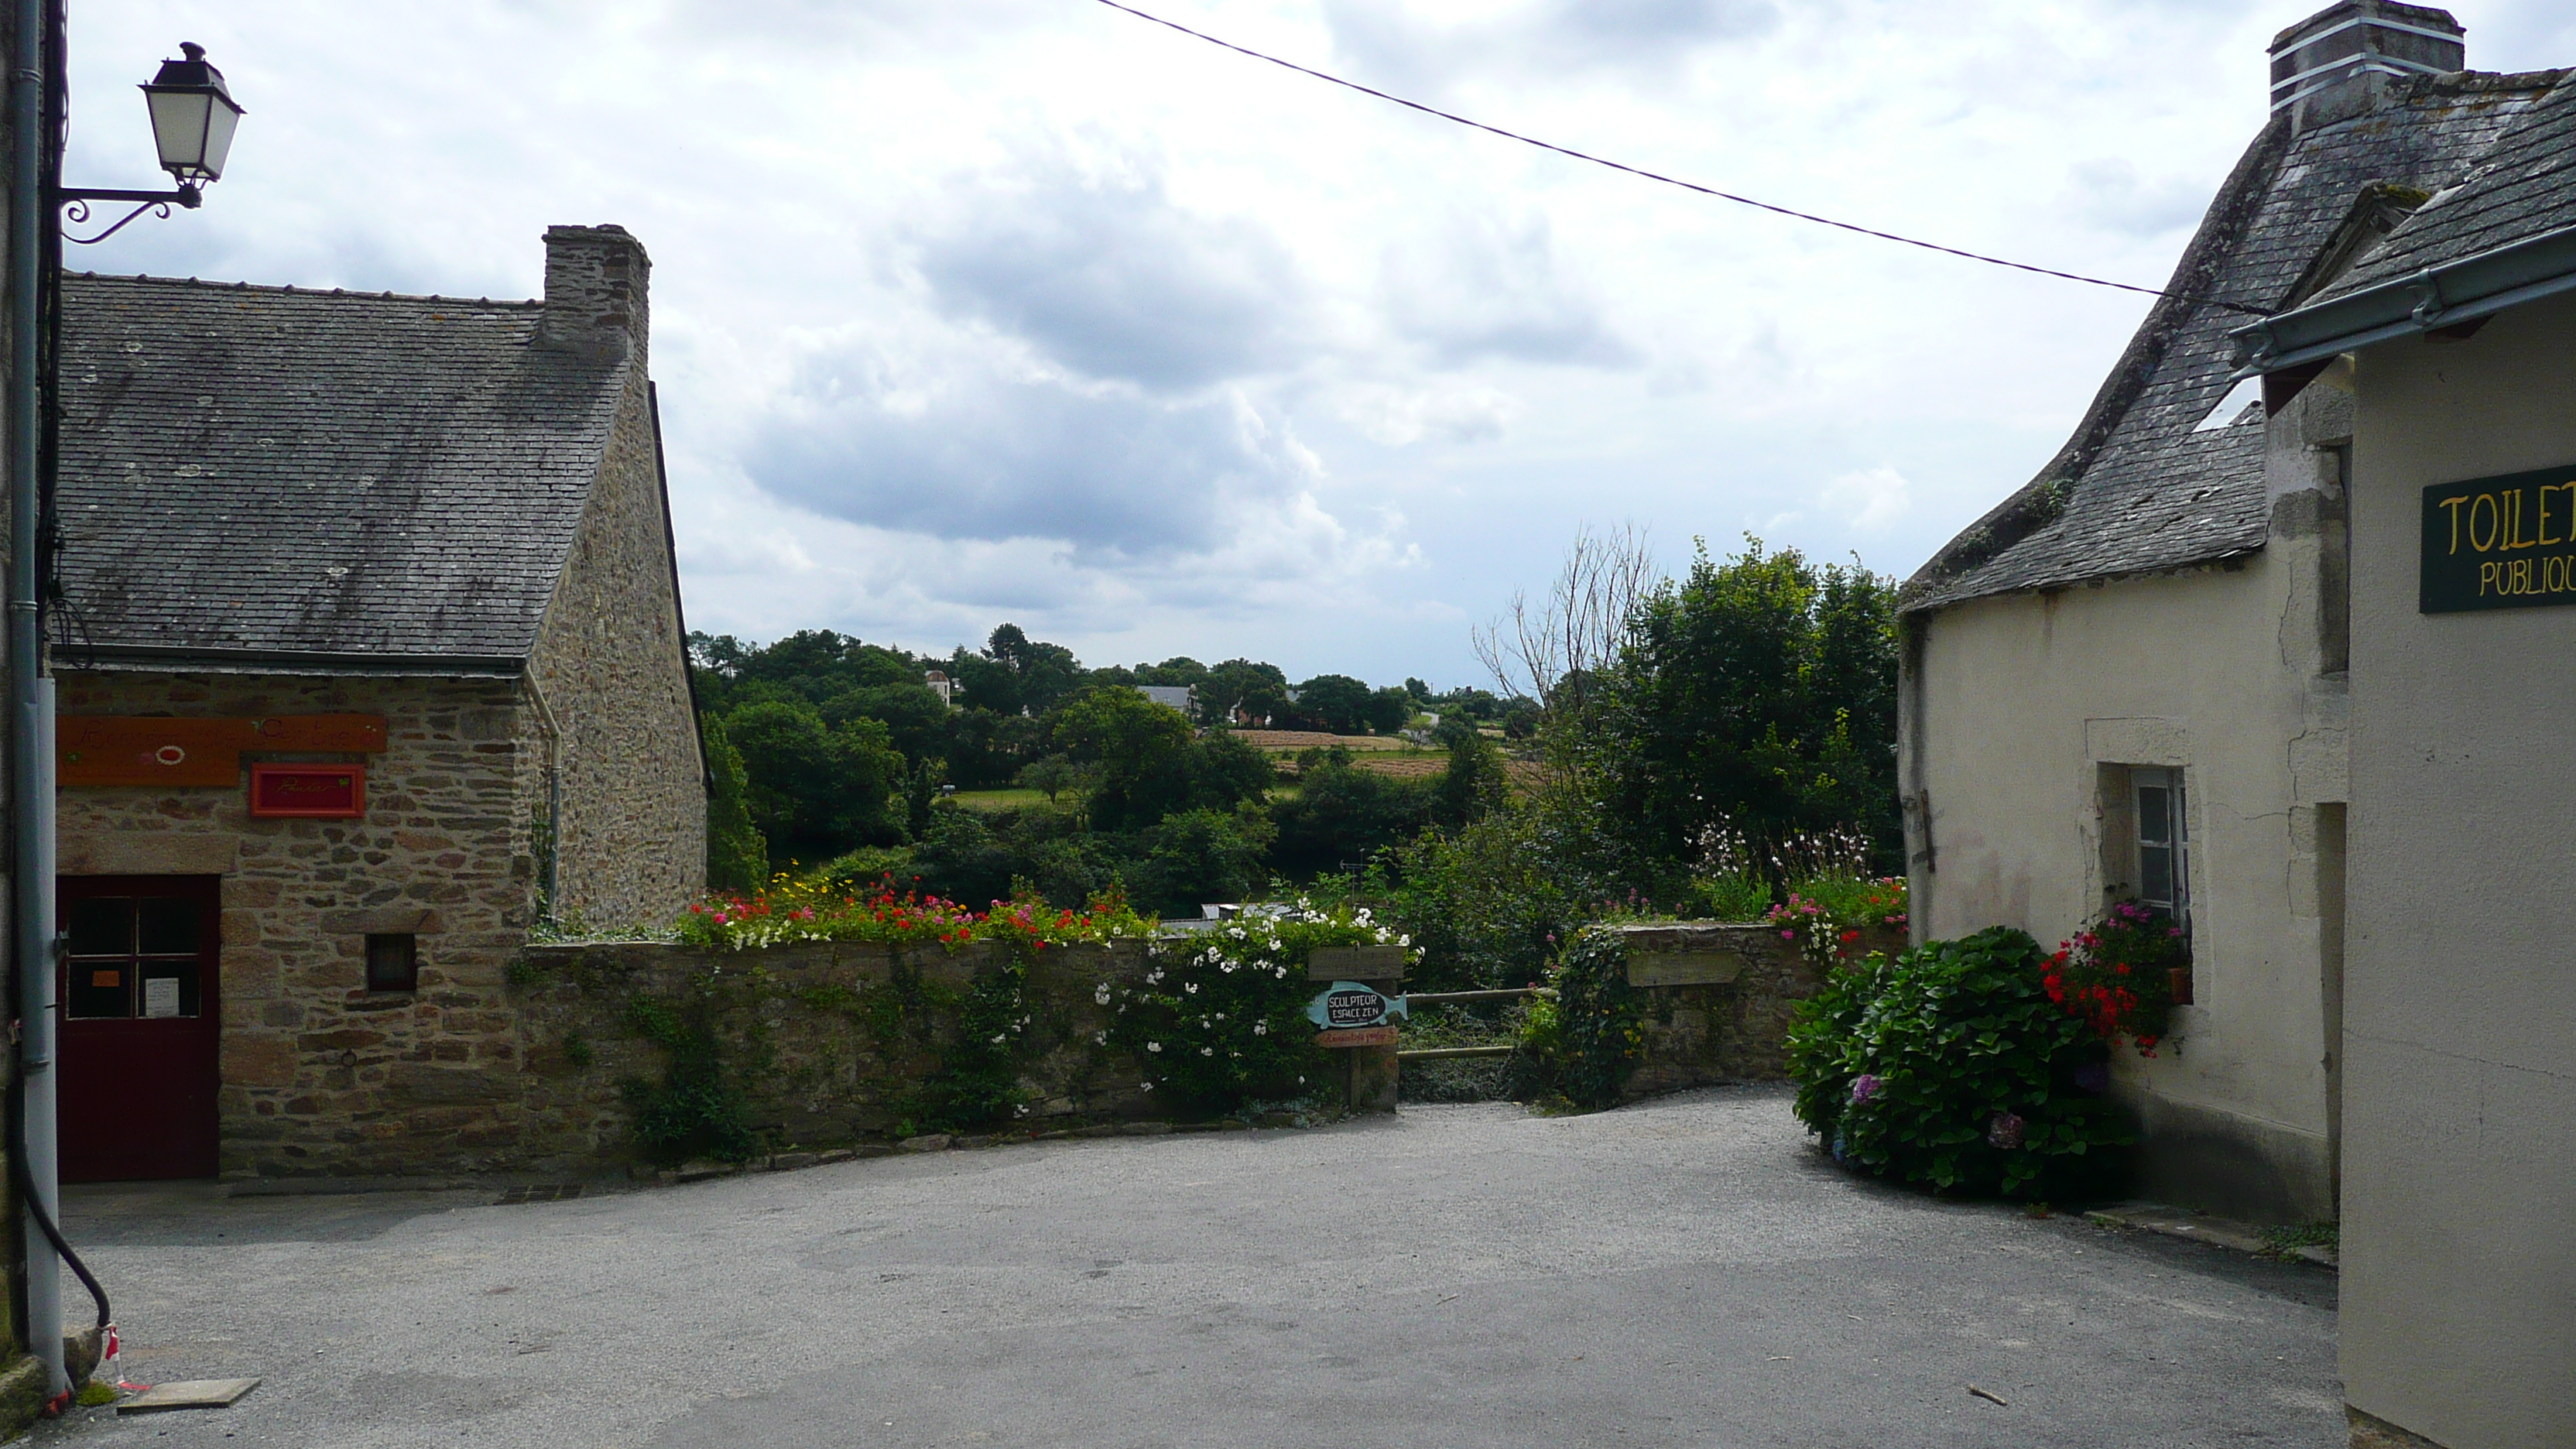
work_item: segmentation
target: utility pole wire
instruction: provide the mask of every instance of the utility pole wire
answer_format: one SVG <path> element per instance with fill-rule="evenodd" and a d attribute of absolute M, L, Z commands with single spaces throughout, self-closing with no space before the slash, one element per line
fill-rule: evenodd
<path fill-rule="evenodd" d="M 2197 302 L 2257 317 L 2274 315 L 2270 310 L 2222 300 L 2113 281 L 1968 251 L 1769 203 L 1600 157 L 1481 122 L 1238 45 L 1113 0 L 1097 0 L 1100 4 L 1236 53 L 1448 121 L 1585 162 L 1775 214 L 1977 262 L 2125 292 Z"/>

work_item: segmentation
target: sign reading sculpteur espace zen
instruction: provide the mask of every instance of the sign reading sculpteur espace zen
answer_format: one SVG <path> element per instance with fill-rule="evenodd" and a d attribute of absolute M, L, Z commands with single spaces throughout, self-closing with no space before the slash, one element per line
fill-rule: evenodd
<path fill-rule="evenodd" d="M 2576 465 L 2424 489 L 2419 609 L 2425 614 L 2493 609 L 2576 604 Z"/>

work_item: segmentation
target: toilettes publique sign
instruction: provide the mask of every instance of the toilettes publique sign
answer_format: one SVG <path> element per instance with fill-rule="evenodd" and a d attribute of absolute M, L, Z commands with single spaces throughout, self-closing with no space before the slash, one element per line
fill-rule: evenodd
<path fill-rule="evenodd" d="M 2576 463 L 2549 469 L 2425 488 L 2423 502 L 2419 611 L 2426 614 L 2576 604 Z"/>

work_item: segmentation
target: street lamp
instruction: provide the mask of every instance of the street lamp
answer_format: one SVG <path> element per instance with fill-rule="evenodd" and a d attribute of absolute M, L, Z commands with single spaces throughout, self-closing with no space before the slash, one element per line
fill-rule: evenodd
<path fill-rule="evenodd" d="M 201 204 L 204 185 L 220 179 L 242 109 L 231 97 L 219 70 L 204 59 L 204 48 L 192 42 L 182 42 L 182 60 L 165 60 L 151 83 L 143 85 L 160 164 L 173 177 L 178 189 L 166 192 L 113 189 L 57 189 L 56 198 L 71 223 L 88 221 L 90 200 L 138 202 L 135 210 L 97 235 L 84 238 L 64 233 L 67 240 L 86 245 L 102 241 L 149 209 L 166 218 L 171 204 L 193 209 Z"/>

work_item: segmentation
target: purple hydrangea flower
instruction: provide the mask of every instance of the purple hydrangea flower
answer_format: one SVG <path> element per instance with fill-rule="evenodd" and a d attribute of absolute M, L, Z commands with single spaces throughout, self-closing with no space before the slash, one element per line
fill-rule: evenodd
<path fill-rule="evenodd" d="M 2026 1136 L 2026 1122 L 2017 1115 L 2008 1111 L 1996 1114 L 1988 1124 L 1987 1140 L 1991 1146 L 2003 1150 L 2013 1150 L 2022 1146 Z"/>
<path fill-rule="evenodd" d="M 1873 1099 L 1883 1088 L 1883 1080 L 1872 1074 L 1864 1074 L 1854 1080 L 1851 1087 L 1850 1099 L 1853 1105 L 1863 1104 Z"/>

